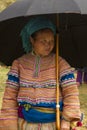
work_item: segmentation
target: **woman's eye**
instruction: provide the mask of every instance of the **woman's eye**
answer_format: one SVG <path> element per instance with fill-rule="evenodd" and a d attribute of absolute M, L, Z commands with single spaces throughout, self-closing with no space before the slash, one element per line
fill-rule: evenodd
<path fill-rule="evenodd" d="M 40 40 L 41 43 L 47 43 L 46 40 Z"/>

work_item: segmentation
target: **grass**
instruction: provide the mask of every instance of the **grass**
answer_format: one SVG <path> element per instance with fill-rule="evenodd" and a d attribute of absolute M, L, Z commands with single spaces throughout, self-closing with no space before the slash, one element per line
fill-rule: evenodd
<path fill-rule="evenodd" d="M 83 127 L 82 128 L 78 128 L 78 130 L 87 130 L 87 84 L 82 84 L 84 85 L 80 85 L 79 90 L 80 95 L 79 95 L 81 106 L 81 110 L 84 114 L 85 115 L 83 123 Z M 1 65 L 0 68 L 0 108 L 1 108 L 3 93 L 4 93 L 6 78 L 7 80 L 7 74 L 9 70 L 9 67 L 8 67 Z"/>
<path fill-rule="evenodd" d="M 0 107 L 1 109 L 2 99 L 5 87 L 5 83 L 7 78 L 7 74 L 9 70 L 9 67 L 1 66 L 0 64 Z"/>
<path fill-rule="evenodd" d="M 81 130 L 87 130 L 87 84 L 84 84 L 79 87 L 80 99 L 81 106 L 81 110 L 84 114 L 84 118 L 83 127 L 82 126 Z"/>
<path fill-rule="evenodd" d="M 6 8 L 11 4 L 15 2 L 17 0 L 0 0 L 0 12 L 4 10 Z"/>

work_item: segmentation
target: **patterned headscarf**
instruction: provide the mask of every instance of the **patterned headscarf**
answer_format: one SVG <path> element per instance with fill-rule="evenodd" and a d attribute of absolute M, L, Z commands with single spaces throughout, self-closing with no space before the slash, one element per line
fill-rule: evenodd
<path fill-rule="evenodd" d="M 34 17 L 36 18 L 32 18 L 25 26 L 22 30 L 21 33 L 23 47 L 26 53 L 30 52 L 31 50 L 32 52 L 32 46 L 30 40 L 30 36 L 37 31 L 39 31 L 39 30 L 47 28 L 52 30 L 55 36 L 56 32 L 56 26 L 49 20 L 43 17 Z"/>

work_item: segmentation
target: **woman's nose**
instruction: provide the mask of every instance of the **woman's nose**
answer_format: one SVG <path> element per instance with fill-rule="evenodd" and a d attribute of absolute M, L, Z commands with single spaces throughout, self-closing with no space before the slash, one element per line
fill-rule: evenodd
<path fill-rule="evenodd" d="M 45 44 L 46 46 L 50 46 L 51 41 L 50 43 L 50 41 L 46 41 Z"/>

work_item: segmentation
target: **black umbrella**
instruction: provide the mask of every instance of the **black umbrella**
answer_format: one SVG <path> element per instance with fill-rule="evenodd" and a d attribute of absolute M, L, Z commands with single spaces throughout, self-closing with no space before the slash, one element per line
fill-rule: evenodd
<path fill-rule="evenodd" d="M 87 15 L 85 14 L 86 15 L 72 14 L 61 14 L 60 17 L 60 44 L 59 43 L 60 50 L 59 48 L 60 52 L 60 55 L 66 59 L 71 65 L 72 66 L 76 68 L 83 68 L 87 66 L 87 62 L 86 58 L 87 54 Z"/>
<path fill-rule="evenodd" d="M 83 14 L 84 12 L 83 8 L 80 10 L 79 6 L 73 1 L 75 0 L 50 0 L 50 3 L 49 0 L 43 0 L 45 1 L 39 0 L 18 0 L 2 12 L 0 14 L 0 61 L 1 61 L 7 65 L 11 65 L 12 61 L 16 58 L 20 56 L 24 53 L 24 51 L 22 47 L 20 35 L 20 31 L 27 21 L 29 21 L 30 16 L 34 15 L 50 14 L 51 18 L 52 16 L 52 14 L 73 12 L 80 13 L 82 11 Z M 56 18 L 54 14 L 52 20 L 55 21 L 56 21 Z M 72 62 L 73 56 L 70 61 L 72 61 L 69 63 L 74 63 Z M 84 7 L 87 2 L 86 2 L 83 7 Z M 48 17 L 50 15 L 46 16 Z M 74 65 L 72 64 L 71 64 L 72 66 Z"/>
<path fill-rule="evenodd" d="M 60 23 L 59 31 L 60 33 L 60 42 L 59 47 L 60 47 L 59 51 L 60 55 L 66 59 L 70 64 L 73 67 L 77 68 L 81 68 L 87 66 L 87 61 L 85 57 L 87 56 L 87 42 L 86 44 L 87 37 L 86 39 L 87 31 L 87 17 L 86 15 L 72 14 L 61 14 L 59 15 Z M 31 17 L 25 17 L 27 18 L 21 17 L 19 18 L 15 18 L 1 22 L 0 25 L 0 61 L 1 61 L 5 64 L 10 66 L 13 61 L 13 60 L 20 56 L 24 54 L 24 49 L 22 48 L 22 44 L 20 35 L 20 31 L 25 24 L 29 19 Z M 55 21 L 56 17 L 51 18 Z"/>

